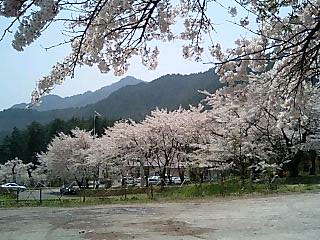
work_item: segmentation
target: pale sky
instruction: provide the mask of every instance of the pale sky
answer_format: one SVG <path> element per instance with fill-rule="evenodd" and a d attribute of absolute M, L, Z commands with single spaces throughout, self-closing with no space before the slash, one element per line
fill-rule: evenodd
<path fill-rule="evenodd" d="M 58 61 L 63 59 L 68 53 L 68 47 L 58 47 L 47 51 L 43 48 L 58 42 L 59 30 L 55 29 L 50 29 L 36 41 L 22 52 L 18 52 L 11 47 L 12 35 L 8 35 L 0 44 L 0 55 L 1 59 L 0 70 L 0 110 L 8 108 L 15 104 L 23 102 L 30 102 L 30 94 L 36 85 L 36 81 L 50 72 L 51 67 Z M 56 87 L 52 93 L 63 97 L 78 94 L 89 90 L 93 91 L 117 81 L 126 76 L 130 75 L 145 81 L 151 81 L 163 75 L 173 73 L 188 74 L 207 70 L 213 66 L 201 63 L 183 59 L 182 54 L 182 42 L 172 42 L 164 44 L 164 43 L 159 44 L 160 54 L 160 62 L 158 68 L 152 72 L 140 64 L 140 59 L 136 58 L 131 60 L 131 65 L 128 72 L 124 76 L 118 77 L 114 76 L 112 72 L 105 74 L 100 73 L 96 67 L 83 67 L 77 70 L 74 79 L 68 79 L 60 86 Z M 242 32 L 244 30 L 224 20 L 230 19 L 226 9 L 218 8 L 213 8 L 209 13 L 212 17 L 216 26 L 216 31 L 213 36 L 215 42 L 221 42 L 224 47 L 228 47 L 232 46 L 235 39 L 240 36 L 244 36 L 249 33 Z M 8 23 L 7 19 L 0 17 L 0 34 Z M 210 55 L 207 52 L 203 57 L 203 61 L 207 62 L 211 61 Z"/>

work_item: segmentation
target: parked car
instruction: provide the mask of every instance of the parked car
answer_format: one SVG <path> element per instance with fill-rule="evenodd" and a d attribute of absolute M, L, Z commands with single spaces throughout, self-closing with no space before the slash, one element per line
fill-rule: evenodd
<path fill-rule="evenodd" d="M 122 185 L 134 186 L 136 184 L 134 178 L 132 177 L 123 177 L 122 180 Z"/>
<path fill-rule="evenodd" d="M 151 185 L 158 185 L 160 182 L 160 176 L 151 176 L 153 177 L 149 177 L 148 180 L 148 184 Z"/>
<path fill-rule="evenodd" d="M 176 185 L 180 185 L 181 184 L 181 180 L 180 177 L 171 177 L 171 182 Z"/>
<path fill-rule="evenodd" d="M 134 181 L 135 184 L 139 185 L 141 182 L 141 177 L 137 178 L 135 178 Z"/>
<path fill-rule="evenodd" d="M 8 190 L 21 191 L 25 191 L 26 189 L 26 187 L 22 185 L 19 185 L 15 183 L 8 183 L 1 185 L 1 188 L 4 188 Z"/>
<path fill-rule="evenodd" d="M 75 183 L 72 183 L 68 185 L 63 185 L 60 189 L 60 194 L 63 195 L 75 195 L 77 191 L 76 192 L 76 188 L 74 184 Z"/>

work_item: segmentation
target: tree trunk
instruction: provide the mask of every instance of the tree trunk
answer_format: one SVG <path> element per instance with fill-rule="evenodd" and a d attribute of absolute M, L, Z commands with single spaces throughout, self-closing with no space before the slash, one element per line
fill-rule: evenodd
<path fill-rule="evenodd" d="M 309 156 L 311 164 L 311 167 L 309 171 L 309 175 L 316 175 L 316 163 L 317 155 L 316 151 L 312 150 L 310 151 L 309 152 Z"/>
<path fill-rule="evenodd" d="M 299 150 L 295 155 L 292 160 L 289 164 L 289 176 L 292 177 L 298 177 L 299 175 L 299 165 L 301 161 L 301 159 L 303 156 L 303 152 Z"/>
<path fill-rule="evenodd" d="M 160 174 L 161 184 L 162 187 L 166 186 L 165 185 L 165 180 L 166 166 L 164 166 Z"/>
<path fill-rule="evenodd" d="M 149 181 L 148 183 L 149 175 L 150 171 L 149 173 L 149 166 L 146 170 L 145 168 L 144 174 L 145 172 L 145 179 L 146 187 L 149 187 Z"/>
<path fill-rule="evenodd" d="M 14 165 L 12 169 L 12 180 L 15 184 L 17 180 L 16 178 L 16 174 L 15 169 L 16 165 Z"/>
<path fill-rule="evenodd" d="M 140 187 L 145 187 L 146 185 L 145 173 L 144 168 L 144 161 L 140 161 Z"/>
<path fill-rule="evenodd" d="M 178 166 L 178 171 L 181 183 L 185 182 L 184 181 L 184 169 L 179 167 Z"/>
<path fill-rule="evenodd" d="M 76 180 L 76 182 L 79 188 L 82 189 L 83 187 L 83 182 L 78 180 Z"/>
<path fill-rule="evenodd" d="M 171 176 L 170 167 L 169 167 L 167 172 L 168 182 L 171 186 L 172 183 Z"/>

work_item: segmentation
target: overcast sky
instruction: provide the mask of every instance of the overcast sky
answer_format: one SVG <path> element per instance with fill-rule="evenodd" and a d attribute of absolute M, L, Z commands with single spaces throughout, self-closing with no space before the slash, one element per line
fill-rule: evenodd
<path fill-rule="evenodd" d="M 22 52 L 18 52 L 11 47 L 12 35 L 8 35 L 0 44 L 0 55 L 1 59 L 0 70 L 0 110 L 8 108 L 15 104 L 30 101 L 30 94 L 36 85 L 36 81 L 50 72 L 51 66 L 65 57 L 68 52 L 69 47 L 58 47 L 47 51 L 43 48 L 58 42 L 59 29 L 48 29 L 38 40 L 28 47 Z M 130 68 L 126 75 L 119 77 L 114 76 L 112 72 L 105 74 L 101 74 L 97 68 L 83 67 L 77 70 L 74 79 L 68 79 L 60 86 L 56 87 L 52 93 L 62 96 L 70 96 L 90 90 L 96 90 L 117 81 L 126 76 L 130 75 L 145 81 L 151 81 L 163 75 L 173 73 L 178 73 L 185 74 L 204 71 L 211 67 L 210 65 L 183 59 L 182 54 L 182 43 L 178 42 L 172 42 L 165 44 L 160 44 L 160 64 L 156 70 L 151 71 L 142 66 L 138 58 L 132 59 Z M 248 34 L 238 27 L 225 21 L 231 18 L 223 8 L 212 8 L 209 13 L 212 17 L 216 26 L 216 33 L 214 33 L 214 41 L 222 42 L 224 47 L 230 47 L 236 38 Z M 5 18 L 0 17 L 0 28 L 1 34 L 8 22 Z M 204 62 L 212 61 L 209 54 L 204 54 L 203 58 Z"/>

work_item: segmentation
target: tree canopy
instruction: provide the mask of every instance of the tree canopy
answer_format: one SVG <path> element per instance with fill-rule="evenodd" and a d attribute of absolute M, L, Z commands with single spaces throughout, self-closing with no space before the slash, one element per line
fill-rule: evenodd
<path fill-rule="evenodd" d="M 182 0 L 178 1 L 162 0 L 127 0 L 123 1 L 115 0 L 95 0 L 91 1 L 69 0 L 58 1 L 54 0 L 1 0 L 0 5 L 0 15 L 11 19 L 11 23 L 3 32 L 2 38 L 15 29 L 12 45 L 16 50 L 21 51 L 33 42 L 47 29 L 49 25 L 58 24 L 64 28 L 63 33 L 65 41 L 57 44 L 71 44 L 71 51 L 62 62 L 57 63 L 52 69 L 51 73 L 40 80 L 36 89 L 33 93 L 33 100 L 38 101 L 40 97 L 47 93 L 57 84 L 61 84 L 67 76 L 73 76 L 76 65 L 97 65 L 102 72 L 108 72 L 112 68 L 117 76 L 126 72 L 131 58 L 136 55 L 140 56 L 143 64 L 152 69 L 156 67 L 158 63 L 157 58 L 160 50 L 157 46 L 157 42 L 179 40 L 185 42 L 183 49 L 183 56 L 187 58 L 194 58 L 199 60 L 204 51 L 204 40 L 206 35 L 214 34 L 214 19 L 207 13 L 216 9 L 226 9 L 230 14 L 231 19 L 241 12 L 240 20 L 233 23 L 252 32 L 255 37 L 251 39 L 243 38 L 236 40 L 236 48 L 221 52 L 222 47 L 220 43 L 209 43 L 213 61 L 222 66 L 219 70 L 223 80 L 229 83 L 248 78 L 248 67 L 250 73 L 263 73 L 275 87 L 281 87 L 290 94 L 300 92 L 304 82 L 308 80 L 317 79 L 319 75 L 319 33 L 320 25 L 319 2 L 315 0 L 278 0 L 258 0 L 240 1 L 236 0 L 228 2 L 204 0 Z M 183 28 L 175 28 L 178 23 L 183 23 Z M 255 23 L 250 23 L 250 19 L 254 19 Z"/>

